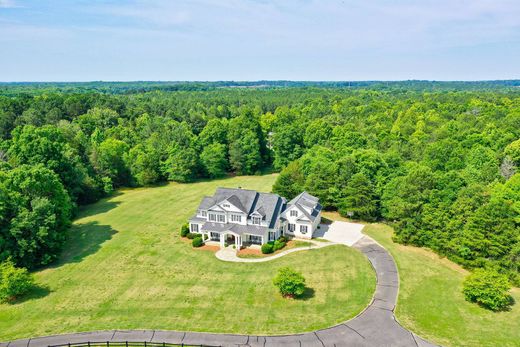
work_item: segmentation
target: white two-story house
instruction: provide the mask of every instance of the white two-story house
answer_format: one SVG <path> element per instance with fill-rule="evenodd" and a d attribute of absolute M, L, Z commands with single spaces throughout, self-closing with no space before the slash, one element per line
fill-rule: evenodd
<path fill-rule="evenodd" d="M 321 206 L 316 198 L 305 192 L 302 193 L 288 203 L 285 198 L 273 193 L 263 193 L 244 189 L 218 188 L 212 197 L 207 196 L 203 198 L 194 216 L 189 220 L 190 232 L 202 234 L 205 241 L 218 241 L 223 248 L 227 244 L 235 244 L 236 248 L 251 244 L 263 244 L 277 239 L 282 235 L 293 236 L 303 238 L 312 238 L 313 234 L 321 220 Z"/>

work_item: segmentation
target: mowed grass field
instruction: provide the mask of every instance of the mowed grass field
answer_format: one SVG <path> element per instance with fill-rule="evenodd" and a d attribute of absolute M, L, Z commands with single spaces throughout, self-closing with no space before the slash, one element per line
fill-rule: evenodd
<path fill-rule="evenodd" d="M 465 301 L 462 292 L 462 282 L 468 272 L 445 258 L 441 258 L 430 250 L 397 244 L 391 240 L 393 229 L 387 225 L 379 224 L 366 225 L 363 232 L 372 237 L 390 251 L 397 263 L 400 279 L 399 297 L 396 312 L 397 318 L 402 325 L 426 339 L 444 346 L 520 346 L 520 288 L 513 288 L 512 294 L 516 302 L 511 311 L 495 313 L 481 308 L 477 305 Z"/>
<path fill-rule="evenodd" d="M 233 187 L 270 191 L 276 175 L 240 177 L 187 184 L 170 184 L 158 187 L 123 190 L 116 195 L 85 208 L 70 230 L 70 238 L 58 263 L 34 274 L 42 288 L 18 304 L 0 304 L 0 341 L 52 334 L 95 330 L 140 328 L 259 334 L 280 334 L 301 332 L 330 326 L 353 317 L 369 304 L 375 288 L 375 275 L 367 259 L 359 251 L 339 245 L 316 250 L 297 252 L 270 262 L 253 264 L 247 263 L 228 263 L 217 260 L 211 251 L 194 249 L 179 237 L 179 228 L 194 212 L 203 195 L 212 195 L 218 186 Z M 283 299 L 272 284 L 272 278 L 281 266 L 291 266 L 305 275 L 309 289 L 303 298 L 298 300 Z"/>

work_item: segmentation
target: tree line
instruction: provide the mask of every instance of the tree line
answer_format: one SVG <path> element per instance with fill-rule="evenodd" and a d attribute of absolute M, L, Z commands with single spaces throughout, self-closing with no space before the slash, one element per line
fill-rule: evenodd
<path fill-rule="evenodd" d="M 385 220 L 395 226 L 397 241 L 430 248 L 469 268 L 491 266 L 508 275 L 514 283 L 519 283 L 520 240 L 519 227 L 520 177 L 516 170 L 520 163 L 520 94 L 513 89 L 479 90 L 419 90 L 401 86 L 394 88 L 274 88 L 270 89 L 218 88 L 202 90 L 153 91 L 118 94 L 92 92 L 72 93 L 40 92 L 32 94 L 11 92 L 0 98 L 0 260 L 11 258 L 19 265 L 32 268 L 53 262 L 63 245 L 65 232 L 78 205 L 94 202 L 118 187 L 151 185 L 164 181 L 186 182 L 205 177 L 218 177 L 228 174 L 256 174 L 269 167 L 281 172 L 273 189 L 290 199 L 304 189 L 319 197 L 326 209 L 337 210 L 343 215 L 370 221 Z"/>

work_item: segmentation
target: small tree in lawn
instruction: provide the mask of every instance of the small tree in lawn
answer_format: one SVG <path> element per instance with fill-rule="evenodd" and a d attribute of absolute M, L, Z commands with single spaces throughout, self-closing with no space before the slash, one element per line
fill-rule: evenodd
<path fill-rule="evenodd" d="M 304 293 L 305 289 L 305 279 L 303 275 L 288 267 L 280 268 L 277 275 L 273 280 L 274 285 L 277 286 L 282 296 L 287 297 L 293 297 L 300 296 Z"/>
<path fill-rule="evenodd" d="M 463 290 L 466 300 L 477 303 L 483 307 L 495 311 L 502 310 L 508 307 L 512 303 L 512 299 L 509 293 L 510 287 L 507 277 L 493 270 L 481 269 L 477 269 L 465 279 L 463 285 Z"/>
<path fill-rule="evenodd" d="M 16 268 L 12 261 L 8 260 L 0 264 L 0 302 L 9 302 L 27 293 L 34 285 L 34 281 L 32 275 L 24 268 Z"/>

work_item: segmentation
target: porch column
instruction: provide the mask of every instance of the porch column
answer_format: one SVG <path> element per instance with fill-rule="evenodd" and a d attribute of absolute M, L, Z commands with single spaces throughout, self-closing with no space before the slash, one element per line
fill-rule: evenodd
<path fill-rule="evenodd" d="M 241 241 L 240 239 L 242 238 L 238 235 L 235 237 L 235 247 L 238 251 L 240 249 Z"/>
<path fill-rule="evenodd" d="M 219 236 L 220 234 L 220 247 L 223 248 L 225 247 L 225 237 L 224 233 L 220 233 Z"/>

